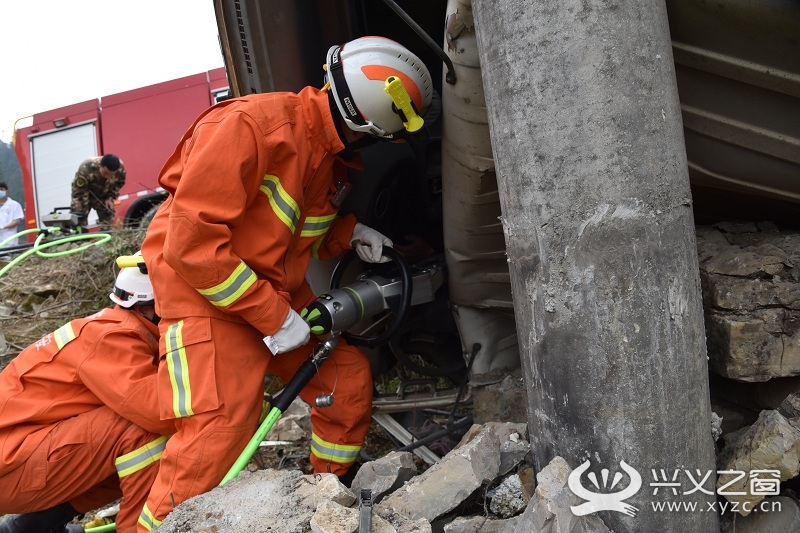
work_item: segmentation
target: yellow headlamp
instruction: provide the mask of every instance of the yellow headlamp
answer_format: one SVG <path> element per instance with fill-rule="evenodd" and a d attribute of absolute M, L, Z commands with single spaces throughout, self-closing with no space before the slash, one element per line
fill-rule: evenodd
<path fill-rule="evenodd" d="M 418 131 L 424 126 L 424 119 L 418 114 L 408 93 L 399 77 L 391 76 L 385 80 L 385 90 L 390 96 L 394 104 L 394 109 L 400 116 L 406 130 L 412 134 Z"/>

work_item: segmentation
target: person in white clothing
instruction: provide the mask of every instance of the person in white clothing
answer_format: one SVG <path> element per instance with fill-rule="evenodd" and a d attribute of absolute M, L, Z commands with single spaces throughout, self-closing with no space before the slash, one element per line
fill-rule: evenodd
<path fill-rule="evenodd" d="M 6 182 L 0 181 L 0 243 L 2 243 L 18 232 L 18 225 L 24 220 L 24 214 L 21 205 L 16 201 L 9 197 L 8 192 L 8 187 Z M 17 245 L 18 239 L 6 243 L 2 248 L 8 248 Z"/>

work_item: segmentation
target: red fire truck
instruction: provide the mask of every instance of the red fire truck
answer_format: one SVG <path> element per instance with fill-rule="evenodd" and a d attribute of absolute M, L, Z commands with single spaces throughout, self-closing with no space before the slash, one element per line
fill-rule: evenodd
<path fill-rule="evenodd" d="M 71 183 L 81 162 L 87 158 L 107 153 L 117 154 L 126 166 L 127 178 L 116 206 L 117 224 L 127 227 L 135 226 L 150 217 L 165 196 L 157 183 L 159 171 L 188 127 L 201 112 L 229 95 L 227 76 L 224 67 L 218 69 L 102 97 L 39 113 L 33 116 L 32 124 L 15 130 L 15 153 L 21 165 L 25 200 L 26 229 L 44 226 L 42 217 L 57 210 L 68 208 L 71 200 Z M 89 218 L 90 227 L 96 224 L 96 213 L 92 211 Z"/>

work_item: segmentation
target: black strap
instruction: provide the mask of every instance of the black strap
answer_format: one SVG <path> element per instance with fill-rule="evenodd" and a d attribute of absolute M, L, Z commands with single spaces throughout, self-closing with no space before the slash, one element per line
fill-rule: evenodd
<path fill-rule="evenodd" d="M 336 96 L 349 119 L 359 126 L 366 125 L 366 121 L 357 108 L 344 75 L 341 60 L 341 47 L 336 47 L 331 57 L 331 61 L 328 67 L 328 71 L 332 77 L 333 85 L 336 89 Z"/>

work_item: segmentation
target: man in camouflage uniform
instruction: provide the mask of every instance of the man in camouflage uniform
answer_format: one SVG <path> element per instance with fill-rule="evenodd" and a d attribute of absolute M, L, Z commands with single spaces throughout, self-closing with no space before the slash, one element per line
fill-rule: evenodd
<path fill-rule="evenodd" d="M 72 183 L 72 197 L 71 208 L 72 212 L 79 214 L 79 223 L 82 228 L 87 229 L 89 212 L 92 208 L 97 212 L 100 229 L 104 231 L 111 229 L 115 215 L 114 200 L 118 198 L 120 190 L 125 183 L 126 172 L 122 162 L 115 154 L 106 154 L 101 157 L 90 158 L 82 162 Z"/>

